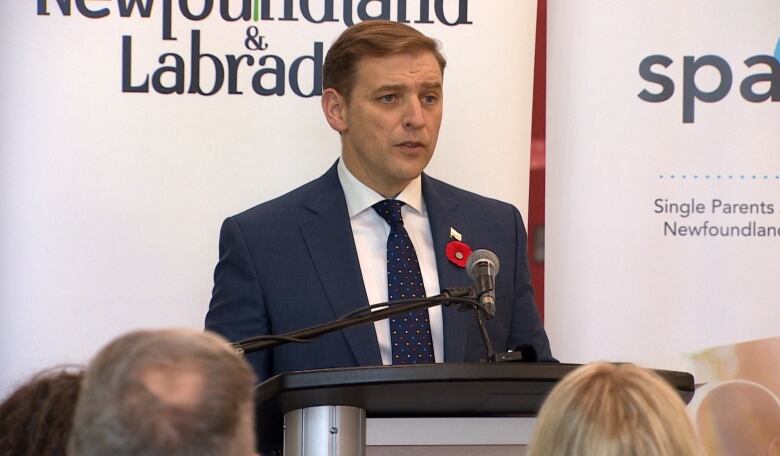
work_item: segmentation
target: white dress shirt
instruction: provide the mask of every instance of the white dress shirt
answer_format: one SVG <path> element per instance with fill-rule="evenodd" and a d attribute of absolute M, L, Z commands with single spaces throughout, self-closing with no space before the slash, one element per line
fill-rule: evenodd
<path fill-rule="evenodd" d="M 337 166 L 338 176 L 345 195 L 352 231 L 369 305 L 388 301 L 387 266 L 387 240 L 390 230 L 389 224 L 371 207 L 376 203 L 385 199 L 382 195 L 362 184 L 347 168 L 341 158 Z M 419 176 L 394 198 L 405 203 L 402 207 L 402 218 L 417 255 L 427 296 L 434 296 L 440 293 L 436 261 L 429 221 L 422 194 L 421 177 Z M 443 323 L 441 306 L 429 307 L 429 315 L 435 362 L 439 363 L 443 362 Z M 389 320 L 385 319 L 374 323 L 383 364 L 392 365 L 392 355 Z"/>

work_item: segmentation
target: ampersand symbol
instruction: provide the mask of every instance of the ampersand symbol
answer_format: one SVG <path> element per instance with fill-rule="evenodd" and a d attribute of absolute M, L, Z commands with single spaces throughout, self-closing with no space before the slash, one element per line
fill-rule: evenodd
<path fill-rule="evenodd" d="M 251 26 L 247 28 L 246 34 L 246 38 L 244 43 L 246 48 L 250 50 L 258 50 L 262 51 L 268 48 L 268 43 L 263 42 L 265 37 L 259 34 L 259 29 L 255 26 Z"/>

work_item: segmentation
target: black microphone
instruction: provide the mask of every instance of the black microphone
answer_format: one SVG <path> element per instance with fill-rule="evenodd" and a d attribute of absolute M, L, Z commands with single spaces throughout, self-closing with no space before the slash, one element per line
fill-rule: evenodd
<path fill-rule="evenodd" d="M 538 354 L 534 346 L 529 344 L 523 344 L 518 346 L 513 350 L 506 352 L 496 354 L 496 362 L 517 362 L 534 363 L 538 361 Z"/>
<path fill-rule="evenodd" d="M 499 261 L 496 255 L 491 251 L 484 249 L 479 249 L 472 252 L 467 261 L 466 268 L 467 274 L 473 281 L 473 287 L 476 298 L 486 308 L 488 318 L 493 318 L 496 310 L 495 303 L 495 277 L 499 271 Z"/>
<path fill-rule="evenodd" d="M 514 352 L 520 352 L 522 355 L 522 362 L 538 362 L 538 355 L 537 351 L 533 345 L 527 344 L 523 344 L 515 348 Z"/>

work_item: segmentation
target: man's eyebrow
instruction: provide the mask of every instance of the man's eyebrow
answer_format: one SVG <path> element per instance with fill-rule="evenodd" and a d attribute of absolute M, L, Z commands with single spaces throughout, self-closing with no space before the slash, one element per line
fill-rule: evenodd
<path fill-rule="evenodd" d="M 436 82 L 423 82 L 421 85 L 425 88 L 431 90 L 431 89 L 436 90 L 441 90 L 442 88 L 442 83 L 438 81 L 434 81 Z"/>
<path fill-rule="evenodd" d="M 405 90 L 409 87 L 405 84 L 386 84 L 381 86 L 374 90 L 374 92 L 397 92 Z M 424 89 L 429 90 L 441 90 L 442 86 L 440 82 L 437 81 L 433 82 L 424 82 L 420 84 Z"/>
<path fill-rule="evenodd" d="M 403 84 L 386 84 L 381 86 L 374 90 L 374 92 L 396 92 L 404 90 L 407 86 Z"/>

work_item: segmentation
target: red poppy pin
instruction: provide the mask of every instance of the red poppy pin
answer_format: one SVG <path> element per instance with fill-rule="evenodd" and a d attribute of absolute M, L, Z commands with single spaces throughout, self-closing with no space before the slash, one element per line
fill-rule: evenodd
<path fill-rule="evenodd" d="M 468 258 L 472 252 L 472 249 L 465 243 L 461 241 L 462 235 L 453 228 L 450 228 L 450 237 L 453 239 L 446 245 L 445 254 L 449 261 L 461 268 L 465 268 L 466 263 Z"/>

